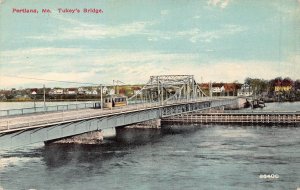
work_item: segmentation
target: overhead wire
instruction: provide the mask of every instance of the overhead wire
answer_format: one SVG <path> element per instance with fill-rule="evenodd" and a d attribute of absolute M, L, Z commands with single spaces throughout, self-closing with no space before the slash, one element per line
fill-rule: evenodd
<path fill-rule="evenodd" d="M 42 81 L 57 82 L 64 83 L 79 84 L 91 85 L 95 85 L 99 86 L 100 85 L 105 85 L 103 84 L 99 84 L 87 82 L 80 82 L 70 81 L 60 80 L 46 79 L 31 77 L 20 76 L 6 75 L 1 75 L 3 76 L 13 78 L 19 78 L 26 79 L 37 80 Z M 108 85 L 110 84 L 105 84 Z"/>

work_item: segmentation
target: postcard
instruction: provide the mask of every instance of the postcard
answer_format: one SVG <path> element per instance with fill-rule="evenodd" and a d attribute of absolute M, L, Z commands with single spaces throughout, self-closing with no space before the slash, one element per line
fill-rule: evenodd
<path fill-rule="evenodd" d="M 0 190 L 13 189 L 170 189 L 283 189 L 300 190 L 299 142 L 300 105 L 300 0 L 166 0 L 162 1 L 136 0 L 0 0 Z"/>

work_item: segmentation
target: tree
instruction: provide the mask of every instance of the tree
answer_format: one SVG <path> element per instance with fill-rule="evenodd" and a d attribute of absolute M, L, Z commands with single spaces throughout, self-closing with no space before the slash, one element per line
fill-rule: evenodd
<path fill-rule="evenodd" d="M 287 77 L 283 79 L 282 82 L 282 86 L 293 86 L 293 82 L 294 84 L 293 80 L 288 77 Z"/>
<path fill-rule="evenodd" d="M 281 86 L 282 80 L 283 80 L 282 77 L 276 77 L 274 80 L 275 84 L 274 82 L 274 86 Z"/>
<path fill-rule="evenodd" d="M 254 78 L 254 79 L 247 77 L 245 80 L 245 84 L 247 84 L 251 86 L 254 92 L 254 94 L 260 94 L 268 90 L 268 81 L 267 81 L 263 79 Z"/>
<path fill-rule="evenodd" d="M 294 89 L 297 90 L 295 91 L 300 90 L 300 79 L 297 79 L 294 83 Z"/>

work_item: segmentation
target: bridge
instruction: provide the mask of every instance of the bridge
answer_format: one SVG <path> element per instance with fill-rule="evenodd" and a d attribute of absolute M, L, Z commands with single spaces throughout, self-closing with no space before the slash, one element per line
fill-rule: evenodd
<path fill-rule="evenodd" d="M 27 113 L 22 110 L 19 114 L 0 116 L 0 149 L 8 149 L 39 142 L 51 141 L 77 135 L 95 131 L 100 131 L 111 128 L 122 127 L 130 125 L 155 119 L 163 118 L 193 112 L 210 108 L 236 104 L 236 97 L 206 97 L 197 84 L 192 75 L 163 75 L 159 76 L 151 76 L 150 79 L 140 91 L 133 96 L 129 98 L 129 102 L 128 106 L 121 107 L 110 109 L 103 109 L 103 105 L 100 109 L 94 109 L 89 106 L 79 109 L 74 109 L 50 110 L 45 106 L 41 112 Z M 7 109 L 5 112 L 10 113 Z"/>

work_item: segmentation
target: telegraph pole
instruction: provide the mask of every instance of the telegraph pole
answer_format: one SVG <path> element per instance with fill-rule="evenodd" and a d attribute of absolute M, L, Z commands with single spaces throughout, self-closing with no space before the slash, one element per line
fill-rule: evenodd
<path fill-rule="evenodd" d="M 46 105 L 45 98 L 46 100 L 45 93 L 45 83 L 43 86 L 43 95 L 44 107 L 44 111 L 46 111 Z"/>
<path fill-rule="evenodd" d="M 103 86 L 101 83 L 100 88 L 101 103 L 101 110 L 103 110 Z"/>

